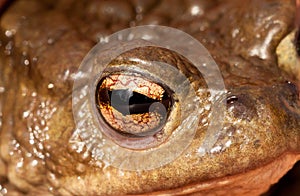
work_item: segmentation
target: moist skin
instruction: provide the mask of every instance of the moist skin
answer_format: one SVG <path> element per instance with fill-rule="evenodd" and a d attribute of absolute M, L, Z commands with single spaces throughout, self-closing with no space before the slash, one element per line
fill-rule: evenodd
<path fill-rule="evenodd" d="M 223 195 L 257 195 L 267 191 L 270 185 L 277 182 L 293 165 L 299 158 L 299 101 L 298 80 L 293 74 L 282 71 L 277 65 L 276 46 L 294 29 L 295 1 L 177 1 L 171 4 L 167 1 L 92 1 L 86 2 L 67 0 L 57 2 L 30 0 L 20 0 L 11 4 L 1 16 L 0 89 L 0 182 L 2 193 L 21 195 L 119 195 L 129 194 L 204 195 L 210 194 Z M 77 144 L 70 143 L 70 139 L 75 129 L 72 113 L 72 94 L 73 78 L 83 58 L 96 42 L 117 31 L 128 27 L 145 24 L 154 24 L 165 25 L 181 29 L 199 40 L 209 51 L 219 66 L 228 92 L 226 117 L 223 129 L 217 142 L 210 152 L 200 157 L 198 150 L 204 137 L 205 125 L 200 123 L 193 141 L 183 154 L 170 164 L 153 170 L 136 172 L 120 170 L 104 163 L 96 163 L 91 152 L 84 146 L 79 148 Z"/>

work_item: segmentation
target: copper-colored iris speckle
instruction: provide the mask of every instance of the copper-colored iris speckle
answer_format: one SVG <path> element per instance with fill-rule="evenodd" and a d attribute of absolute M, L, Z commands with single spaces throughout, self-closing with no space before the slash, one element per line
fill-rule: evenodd
<path fill-rule="evenodd" d="M 122 134 L 126 134 L 130 136 L 141 137 L 139 136 L 153 135 L 161 130 L 162 126 L 165 122 L 171 106 L 171 98 L 163 87 L 155 83 L 138 76 L 123 74 L 111 74 L 100 81 L 97 87 L 96 97 L 96 101 L 98 109 L 105 120 L 113 129 Z"/>
<path fill-rule="evenodd" d="M 106 88 L 110 90 L 117 89 L 131 89 L 131 90 L 144 95 L 150 98 L 160 100 L 162 99 L 163 94 L 165 91 L 162 87 L 157 84 L 144 79 L 140 77 L 120 74 L 114 74 L 116 75 L 111 75 L 106 78 L 102 83 L 100 88 Z"/>
<path fill-rule="evenodd" d="M 159 113 L 152 112 L 141 114 L 123 115 L 108 104 L 100 104 L 100 109 L 101 113 L 107 122 L 115 129 L 123 133 L 128 133 L 134 135 L 140 135 L 154 129 L 154 128 L 158 126 L 160 121 L 162 117 Z"/>

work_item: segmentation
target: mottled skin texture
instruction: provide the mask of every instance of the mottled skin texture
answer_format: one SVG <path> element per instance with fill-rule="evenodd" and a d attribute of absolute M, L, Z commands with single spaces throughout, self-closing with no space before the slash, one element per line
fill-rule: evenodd
<path fill-rule="evenodd" d="M 108 195 L 164 193 L 169 194 L 256 195 L 268 190 L 269 186 L 277 181 L 299 158 L 299 129 L 300 125 L 299 106 L 299 92 L 297 88 L 297 80 L 278 68 L 275 50 L 280 41 L 294 28 L 295 3 L 291 1 L 245 1 L 197 2 L 201 11 L 193 15 L 192 1 L 174 3 L 150 1 L 146 3 L 133 0 L 132 2 L 118 1 L 92 1 L 84 3 L 67 0 L 58 3 L 21 0 L 11 5 L 1 17 L 0 87 L 5 87 L 0 92 L 0 174 L 0 182 L 10 194 L 49 195 Z M 158 24 L 172 26 L 186 31 L 204 44 L 220 67 L 228 93 L 227 111 L 223 129 L 215 146 L 222 148 L 200 156 L 198 150 L 204 137 L 206 125 L 200 123 L 195 138 L 187 150 L 173 162 L 155 170 L 135 172 L 123 171 L 103 163 L 96 165 L 91 152 L 84 147 L 79 150 L 75 144 L 69 142 L 75 128 L 73 119 L 71 98 L 73 79 L 82 59 L 98 39 L 127 27 L 142 24 Z M 180 62 L 164 57 L 168 61 Z M 228 146 L 224 145 L 229 141 L 233 142 Z"/>

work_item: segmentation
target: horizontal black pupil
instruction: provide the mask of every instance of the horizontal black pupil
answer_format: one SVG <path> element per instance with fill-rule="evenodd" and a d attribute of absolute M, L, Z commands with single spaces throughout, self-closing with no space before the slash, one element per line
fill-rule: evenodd
<path fill-rule="evenodd" d="M 152 104 L 156 102 L 160 102 L 159 100 L 153 99 L 142 94 L 132 91 L 128 89 L 120 89 L 118 90 L 108 90 L 108 93 L 110 101 L 110 105 L 116 109 L 118 111 L 124 115 L 135 114 L 140 114 L 147 113 L 149 112 L 149 108 Z"/>

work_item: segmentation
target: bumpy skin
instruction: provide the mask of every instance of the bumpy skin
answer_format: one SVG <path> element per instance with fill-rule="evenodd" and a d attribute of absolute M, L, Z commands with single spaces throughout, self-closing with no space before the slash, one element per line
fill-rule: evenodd
<path fill-rule="evenodd" d="M 13 3 L 1 16 L 0 91 L 0 183 L 3 187 L 0 193 L 39 195 L 110 195 L 137 194 L 170 194 L 251 195 L 263 193 L 299 160 L 299 132 L 300 122 L 297 80 L 292 80 L 288 73 L 284 73 L 277 67 L 275 50 L 279 42 L 294 28 L 295 5 L 293 1 L 201 1 L 177 1 L 171 4 L 167 1 L 91 1 L 87 2 L 67 0 L 54 3 L 50 1 L 19 0 Z M 79 149 L 69 141 L 75 129 L 72 113 L 71 95 L 74 76 L 82 59 L 96 42 L 100 38 L 127 27 L 142 24 L 158 24 L 172 26 L 183 30 L 195 37 L 206 46 L 220 67 L 228 93 L 228 106 L 223 129 L 216 144 L 211 151 L 203 156 L 199 154 L 198 150 L 203 140 L 206 127 L 200 122 L 196 135 L 191 145 L 173 162 L 160 168 L 148 171 L 123 171 L 103 163 L 96 165 L 92 153 L 83 147 Z M 200 10 L 195 11 L 195 4 Z M 225 144 L 231 140 L 230 146 Z"/>

